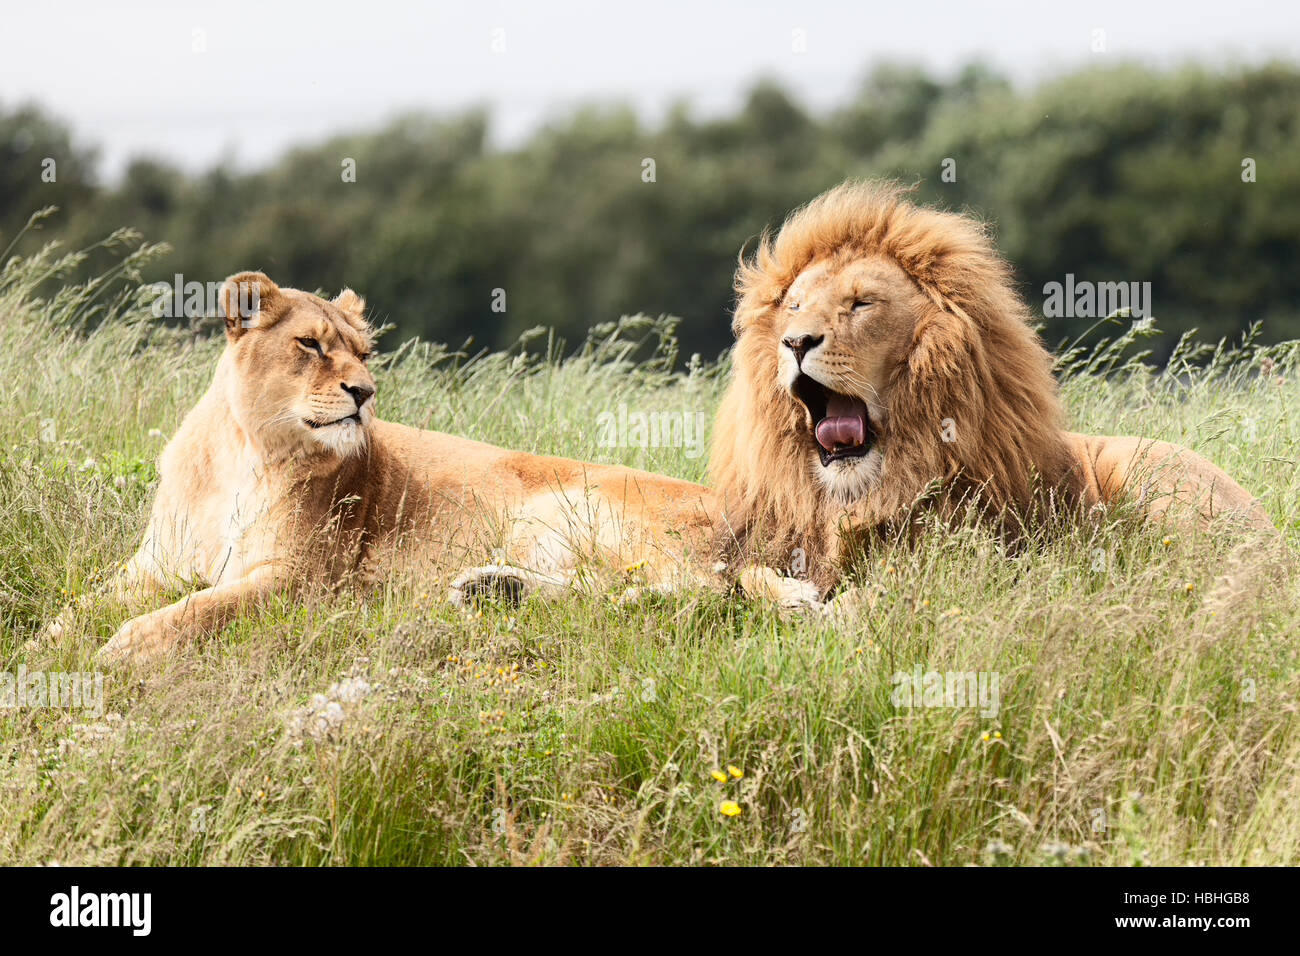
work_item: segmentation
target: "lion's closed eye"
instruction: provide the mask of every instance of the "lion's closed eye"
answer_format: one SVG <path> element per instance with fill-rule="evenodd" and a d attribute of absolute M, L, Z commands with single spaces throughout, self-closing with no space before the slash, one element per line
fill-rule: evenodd
<path fill-rule="evenodd" d="M 314 352 L 320 357 L 324 358 L 324 351 L 320 343 L 316 338 L 310 337 L 300 337 L 296 339 L 297 344 L 306 350 Z"/>

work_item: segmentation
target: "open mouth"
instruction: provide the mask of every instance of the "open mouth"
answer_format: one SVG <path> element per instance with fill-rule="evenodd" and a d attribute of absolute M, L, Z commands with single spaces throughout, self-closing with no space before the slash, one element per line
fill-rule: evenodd
<path fill-rule="evenodd" d="M 305 420 L 306 424 L 313 429 L 317 429 L 339 425 L 345 422 L 352 422 L 359 425 L 361 424 L 359 409 L 358 412 L 330 422 L 318 422 L 309 420 Z"/>
<path fill-rule="evenodd" d="M 812 424 L 812 437 L 817 446 L 823 468 L 835 461 L 861 457 L 870 451 L 878 437 L 872 428 L 867 406 L 862 399 L 832 391 L 806 374 L 800 373 L 793 386 L 792 391 L 797 400 L 807 408 Z"/>

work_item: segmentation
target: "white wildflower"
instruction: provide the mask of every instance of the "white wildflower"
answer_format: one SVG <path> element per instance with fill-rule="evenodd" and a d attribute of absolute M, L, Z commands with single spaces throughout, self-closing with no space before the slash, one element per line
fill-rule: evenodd
<path fill-rule="evenodd" d="M 330 737 L 341 729 L 352 707 L 364 699 L 371 691 L 371 685 L 362 677 L 346 677 L 330 686 L 326 693 L 315 693 L 308 704 L 292 712 L 287 721 L 287 730 L 295 747 L 300 745 L 306 736 L 318 741 Z"/>

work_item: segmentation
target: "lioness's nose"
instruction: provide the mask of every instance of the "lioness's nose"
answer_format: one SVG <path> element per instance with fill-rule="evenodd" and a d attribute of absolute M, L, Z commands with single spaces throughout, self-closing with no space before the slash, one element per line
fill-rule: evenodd
<path fill-rule="evenodd" d="M 796 363 L 801 365 L 803 359 L 807 352 L 819 345 L 824 340 L 824 336 L 816 336 L 808 334 L 784 337 L 781 342 L 792 351 L 796 359 Z"/>
<path fill-rule="evenodd" d="M 359 410 L 369 398 L 375 394 L 375 388 L 365 385 L 350 385 L 342 382 L 341 387 L 353 397 Z"/>

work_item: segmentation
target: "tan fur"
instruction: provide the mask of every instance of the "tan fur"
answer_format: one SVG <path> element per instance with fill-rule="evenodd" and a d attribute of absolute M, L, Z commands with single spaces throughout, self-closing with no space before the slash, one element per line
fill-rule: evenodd
<path fill-rule="evenodd" d="M 730 525 L 750 554 L 785 567 L 792 550 L 802 548 L 815 580 L 834 581 L 846 540 L 865 530 L 890 528 L 923 501 L 952 513 L 971 502 L 1013 526 L 1036 517 L 1055 501 L 1079 509 L 1132 497 L 1150 514 L 1164 514 L 1173 501 L 1200 519 L 1232 513 L 1256 528 L 1272 527 L 1259 505 L 1229 477 L 1202 457 L 1175 445 L 1130 438 L 1092 438 L 1065 433 L 1051 359 L 1033 328 L 1031 313 L 1013 288 L 1010 270 L 981 225 L 971 218 L 913 205 L 894 184 L 845 183 L 791 214 L 775 238 L 765 233 L 753 258 L 740 264 L 736 278 L 734 374 L 716 420 L 711 461 L 713 483 Z M 792 382 L 801 369 L 832 390 L 865 401 L 878 439 L 866 457 L 825 470 L 821 463 L 808 411 L 792 394 Z M 784 340 L 803 336 L 824 337 L 799 363 Z"/>
<path fill-rule="evenodd" d="M 382 421 L 374 413 L 374 381 L 364 363 L 372 343 L 361 297 L 347 290 L 331 302 L 277 286 L 261 273 L 242 273 L 229 279 L 221 291 L 228 341 L 208 391 L 187 416 L 161 456 L 159 486 L 142 544 L 111 585 L 117 598 L 139 603 L 171 586 L 191 589 L 183 599 L 127 621 L 103 650 L 108 658 L 148 655 L 218 627 L 273 592 L 388 573 L 399 559 L 438 574 L 496 557 L 473 581 L 488 584 L 523 574 L 528 586 L 567 584 L 580 566 L 637 567 L 635 579 L 661 589 L 695 576 L 694 555 L 707 559 L 713 534 L 707 492 L 700 486 L 631 469 L 516 453 L 471 440 Z M 241 314 L 238 293 L 252 290 L 258 306 Z M 67 628 L 66 615 L 49 628 L 55 637 Z M 361 420 L 312 428 L 353 415 Z"/>

